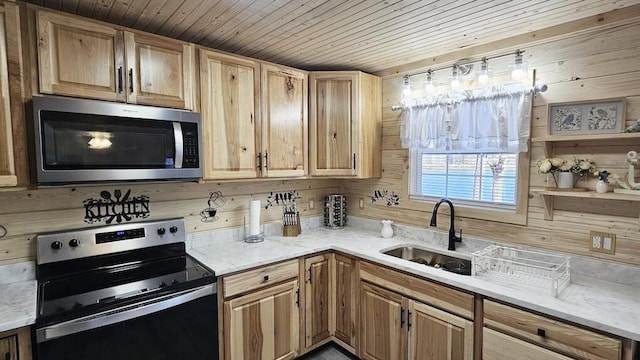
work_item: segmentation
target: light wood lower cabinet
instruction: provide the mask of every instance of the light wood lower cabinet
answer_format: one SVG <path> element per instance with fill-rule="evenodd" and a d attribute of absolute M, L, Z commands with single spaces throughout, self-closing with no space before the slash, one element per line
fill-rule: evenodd
<path fill-rule="evenodd" d="M 0 360 L 30 360 L 32 357 L 31 340 L 30 329 L 27 327 L 17 329 L 3 332 L 0 332 Z"/>
<path fill-rule="evenodd" d="M 223 338 L 221 358 L 229 360 L 242 359 L 262 360 L 283 359 L 291 359 L 299 355 L 300 314 L 299 263 L 297 259 L 277 263 L 235 274 L 224 276 L 222 280 L 223 296 L 223 311 L 222 326 Z"/>
<path fill-rule="evenodd" d="M 329 314 L 330 308 L 332 283 L 330 273 L 330 264 L 331 254 L 322 254 L 304 259 L 304 272 L 303 276 L 305 284 L 304 320 L 305 330 L 305 340 L 304 347 L 305 349 L 330 339 L 330 327 Z"/>
<path fill-rule="evenodd" d="M 392 360 L 397 359 L 473 359 L 474 333 L 474 295 L 466 293 L 366 262 L 360 262 L 360 277 L 361 317 L 359 354 L 364 359 Z"/>
<path fill-rule="evenodd" d="M 358 334 L 358 323 L 359 315 L 358 306 L 359 302 L 358 269 L 358 262 L 356 259 L 336 253 L 333 257 L 332 277 L 333 281 L 333 298 L 332 305 L 333 321 L 335 324 L 333 333 L 337 342 L 351 352 L 356 354 Z"/>
<path fill-rule="evenodd" d="M 489 300 L 484 300 L 484 322 L 485 330 L 483 334 L 489 333 L 489 337 L 483 336 L 483 354 L 488 351 L 487 358 L 506 359 L 501 353 L 499 346 L 504 346 L 518 348 L 544 348 L 554 354 L 552 358 L 564 359 L 563 355 L 578 359 L 607 359 L 616 360 L 622 358 L 623 348 L 623 343 L 621 339 L 592 331 L 557 320 Z M 494 330 L 508 336 L 499 336 L 490 331 Z M 536 354 L 545 354 L 540 350 L 535 350 Z M 545 357 L 531 357 L 531 359 L 540 359 Z"/>

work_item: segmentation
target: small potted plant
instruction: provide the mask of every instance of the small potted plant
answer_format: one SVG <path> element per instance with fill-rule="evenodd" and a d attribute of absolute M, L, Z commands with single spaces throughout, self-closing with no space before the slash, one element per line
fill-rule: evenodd
<path fill-rule="evenodd" d="M 537 160 L 536 164 L 538 169 L 538 173 L 543 174 L 551 174 L 558 188 L 573 188 L 580 179 L 587 174 L 591 172 L 596 168 L 591 160 L 574 158 L 573 160 L 569 161 L 559 158 L 546 158 L 544 159 Z"/>
<path fill-rule="evenodd" d="M 608 176 L 611 174 L 606 170 L 602 170 L 592 173 L 596 176 L 598 176 L 598 181 L 596 185 L 596 192 L 600 193 L 604 193 L 608 192 L 608 183 L 609 185 Z"/>

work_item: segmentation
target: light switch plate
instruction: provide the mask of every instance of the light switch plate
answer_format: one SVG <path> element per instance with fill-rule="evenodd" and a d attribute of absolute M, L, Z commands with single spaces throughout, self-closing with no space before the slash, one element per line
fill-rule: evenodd
<path fill-rule="evenodd" d="M 616 234 L 610 233 L 603 233 L 603 237 L 602 246 L 601 252 L 613 255 L 615 252 L 616 238 Z"/>

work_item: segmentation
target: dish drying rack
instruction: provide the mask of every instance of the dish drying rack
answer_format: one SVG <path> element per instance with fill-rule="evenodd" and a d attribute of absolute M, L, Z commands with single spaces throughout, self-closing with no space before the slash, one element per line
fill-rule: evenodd
<path fill-rule="evenodd" d="M 556 297 L 570 282 L 570 257 L 556 255 L 495 245 L 491 245 L 486 248 L 472 254 L 472 276 L 485 276 L 501 282 L 506 281 L 508 285 L 519 284 L 549 289 L 552 296 Z"/>

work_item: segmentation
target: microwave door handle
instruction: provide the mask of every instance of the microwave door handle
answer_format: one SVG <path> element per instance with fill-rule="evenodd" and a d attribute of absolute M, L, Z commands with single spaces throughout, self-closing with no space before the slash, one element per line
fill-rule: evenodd
<path fill-rule="evenodd" d="M 174 168 L 178 169 L 182 168 L 183 164 L 183 151 L 184 149 L 183 134 L 180 122 L 173 122 L 174 135 L 175 151 Z"/>
<path fill-rule="evenodd" d="M 198 288 L 186 290 L 120 308 L 88 316 L 49 326 L 36 330 L 36 337 L 37 343 L 39 343 L 75 333 L 92 329 L 121 322 L 151 314 L 157 312 L 195 300 L 205 296 L 212 295 L 217 293 L 217 288 L 216 284 L 209 284 Z"/>

